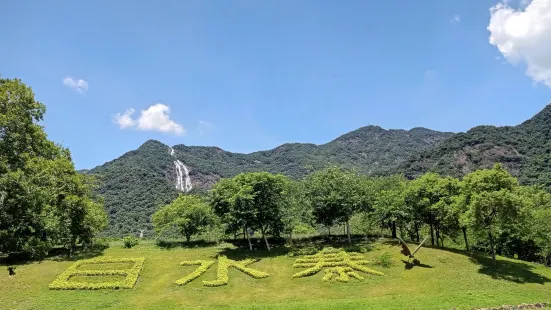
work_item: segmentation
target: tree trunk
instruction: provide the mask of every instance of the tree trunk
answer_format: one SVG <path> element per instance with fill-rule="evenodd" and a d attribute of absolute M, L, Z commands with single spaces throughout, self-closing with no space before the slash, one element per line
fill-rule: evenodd
<path fill-rule="evenodd" d="M 185 238 L 186 236 L 186 242 L 189 243 L 190 243 L 191 235 L 187 234 L 186 234 Z"/>
<path fill-rule="evenodd" d="M 264 239 L 266 247 L 267 247 L 268 251 L 272 250 L 271 249 L 268 241 L 266 237 L 264 228 L 262 225 L 261 228 L 262 238 Z"/>
<path fill-rule="evenodd" d="M 392 221 L 392 238 L 396 239 L 395 238 L 397 237 L 396 230 L 396 225 L 395 221 Z"/>
<path fill-rule="evenodd" d="M 420 242 L 419 227 L 418 223 L 415 223 L 416 236 L 417 242 L 418 243 Z"/>
<path fill-rule="evenodd" d="M 496 264 L 496 258 L 495 249 L 494 240 L 491 232 L 489 232 L 488 235 L 490 243 L 491 250 L 492 254 L 492 259 L 495 266 Z"/>
<path fill-rule="evenodd" d="M 330 238 L 331 234 L 331 227 L 329 226 L 327 226 L 328 230 L 328 235 Z"/>
<path fill-rule="evenodd" d="M 351 237 L 350 230 L 350 226 L 348 221 L 346 221 L 346 231 L 349 244 L 350 242 L 351 244 Z"/>
<path fill-rule="evenodd" d="M 293 246 L 293 242 L 292 231 L 290 231 L 289 234 L 289 242 L 290 246 Z"/>
<path fill-rule="evenodd" d="M 469 251 L 468 239 L 467 236 L 466 227 L 462 227 L 463 234 L 464 238 L 466 251 Z"/>
<path fill-rule="evenodd" d="M 436 228 L 436 242 L 437 246 L 441 246 L 439 244 L 440 236 L 440 232 L 438 228 Z"/>
<path fill-rule="evenodd" d="M 246 240 L 247 238 L 247 229 L 245 225 L 243 228 L 243 240 Z"/>
<path fill-rule="evenodd" d="M 70 243 L 68 256 L 71 257 L 75 254 L 76 250 L 76 238 L 74 237 L 71 238 L 71 243 Z"/>
<path fill-rule="evenodd" d="M 252 251 L 252 244 L 251 242 L 249 232 L 248 234 L 247 229 L 245 226 L 244 231 L 244 232 L 248 241 L 249 246 L 249 250 Z"/>
<path fill-rule="evenodd" d="M 429 222 L 430 226 L 431 242 L 432 246 L 434 246 L 434 235 L 433 226 L 432 215 L 433 214 L 429 213 Z"/>

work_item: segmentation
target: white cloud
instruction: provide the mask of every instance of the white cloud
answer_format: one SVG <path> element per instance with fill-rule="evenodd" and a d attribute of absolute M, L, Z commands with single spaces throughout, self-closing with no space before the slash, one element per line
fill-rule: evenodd
<path fill-rule="evenodd" d="M 63 84 L 73 89 L 82 94 L 84 94 L 88 89 L 88 84 L 85 80 L 81 79 L 76 80 L 69 76 L 62 80 Z"/>
<path fill-rule="evenodd" d="M 524 7 L 528 6 L 531 2 L 531 0 L 521 0 L 520 3 L 521 6 Z"/>
<path fill-rule="evenodd" d="M 461 21 L 461 16 L 459 14 L 455 14 L 451 20 L 450 19 L 450 23 L 460 23 Z"/>
<path fill-rule="evenodd" d="M 198 123 L 198 127 L 199 135 L 203 135 L 209 131 L 211 131 L 213 128 L 214 130 L 214 124 L 210 122 L 202 120 L 199 120 Z"/>
<path fill-rule="evenodd" d="M 150 130 L 171 133 L 180 134 L 184 134 L 185 132 L 184 128 L 180 125 L 171 120 L 169 116 L 170 111 L 169 107 L 163 104 L 158 103 L 151 106 L 146 110 L 141 111 L 141 115 L 138 121 L 138 129 L 143 130 Z"/>
<path fill-rule="evenodd" d="M 515 9 L 511 7 L 506 3 L 500 3 L 491 8 L 491 17 L 488 29 L 490 33 L 489 42 L 496 46 L 506 60 L 513 64 L 521 64 L 526 66 L 526 74 L 535 81 L 539 82 L 551 87 L 551 0 L 534 0 L 527 3 L 525 8 Z"/>
<path fill-rule="evenodd" d="M 135 110 L 131 108 L 132 109 L 127 109 L 124 114 L 117 113 L 114 118 L 115 123 L 119 125 L 121 129 L 124 129 L 129 128 L 135 126 L 137 122 L 133 119 L 132 119 L 131 115 L 135 112 Z"/>
<path fill-rule="evenodd" d="M 119 125 L 121 129 L 134 128 L 145 131 L 155 131 L 180 135 L 185 134 L 185 130 L 182 125 L 178 124 L 170 119 L 170 110 L 169 106 L 160 103 L 156 103 L 145 110 L 142 110 L 138 119 L 133 119 L 132 116 L 134 109 L 128 109 L 124 114 L 117 113 L 114 118 L 115 123 Z"/>

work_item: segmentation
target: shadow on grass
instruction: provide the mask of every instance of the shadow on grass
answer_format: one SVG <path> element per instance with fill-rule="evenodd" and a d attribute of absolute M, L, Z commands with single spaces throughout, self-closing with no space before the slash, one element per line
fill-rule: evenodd
<path fill-rule="evenodd" d="M 474 252 L 469 252 L 464 250 L 449 248 L 444 248 L 430 247 L 432 248 L 467 256 L 471 262 L 479 265 L 479 273 L 490 276 L 494 279 L 509 281 L 517 283 L 531 283 L 544 284 L 551 281 L 548 277 L 544 276 L 533 271 L 534 266 L 527 262 L 521 261 L 513 261 L 506 259 L 498 259 L 494 265 L 493 259 L 484 253 Z"/>
<path fill-rule="evenodd" d="M 409 262 L 405 260 L 401 260 L 404 264 L 404 269 L 406 270 L 410 270 L 414 268 L 414 267 L 427 268 L 433 268 L 432 266 L 425 264 L 420 263 L 414 264 L 416 263 Z"/>
<path fill-rule="evenodd" d="M 102 245 L 86 246 L 78 245 L 73 255 L 69 256 L 69 250 L 62 247 L 56 247 L 50 250 L 46 256 L 42 258 L 35 258 L 31 257 L 27 254 L 13 254 L 7 258 L 0 259 L 0 267 L 5 267 L 31 264 L 32 263 L 40 263 L 45 260 L 55 261 L 59 262 L 64 261 L 74 261 L 92 258 L 103 255 L 104 250 L 109 246 Z"/>
<path fill-rule="evenodd" d="M 495 266 L 492 258 L 478 253 L 474 253 L 469 255 L 470 260 L 480 266 L 479 273 L 490 276 L 494 279 L 504 280 L 519 283 L 534 283 L 543 284 L 547 282 L 551 282 L 551 279 L 532 271 L 533 266 L 523 262 L 517 262 L 506 260 L 497 260 Z"/>
<path fill-rule="evenodd" d="M 216 242 L 211 242 L 203 240 L 194 240 L 189 242 L 180 240 L 169 240 L 159 239 L 157 240 L 156 240 L 155 244 L 162 249 L 169 250 L 175 248 L 190 248 L 207 247 L 211 247 L 216 245 Z"/>
<path fill-rule="evenodd" d="M 514 261 L 502 259 L 498 259 L 495 265 L 491 257 L 483 253 L 475 252 L 470 252 L 463 250 L 451 248 L 445 248 L 429 245 L 423 245 L 423 248 L 428 248 L 460 254 L 468 257 L 470 261 L 478 265 L 479 265 L 479 273 L 487 275 L 495 279 L 503 280 L 518 283 L 534 283 L 543 284 L 551 281 L 550 279 L 533 271 L 534 267 L 527 262 L 519 261 Z M 402 261 L 405 265 L 405 269 L 409 270 L 416 266 L 428 268 L 433 268 L 430 266 L 414 265 L 403 260 Z M 390 239 L 383 242 L 384 244 L 400 246 L 399 241 Z"/>
<path fill-rule="evenodd" d="M 348 243 L 346 236 L 313 236 L 306 238 L 302 238 L 299 240 L 294 240 L 292 246 L 284 238 L 269 238 L 271 250 L 268 251 L 263 240 L 256 238 L 251 239 L 253 250 L 249 250 L 247 240 L 238 240 L 230 242 L 238 248 L 227 248 L 219 252 L 220 255 L 224 255 L 231 259 L 262 258 L 282 256 L 298 256 L 315 254 L 327 247 L 340 248 L 348 252 L 353 252 L 366 253 L 374 249 L 371 243 L 377 238 L 366 238 L 363 236 L 353 236 L 352 243 Z"/>

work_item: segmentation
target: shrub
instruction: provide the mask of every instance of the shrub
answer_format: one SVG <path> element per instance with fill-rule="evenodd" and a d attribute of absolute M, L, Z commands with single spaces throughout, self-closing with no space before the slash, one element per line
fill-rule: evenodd
<path fill-rule="evenodd" d="M 190 274 L 176 281 L 175 284 L 180 285 L 184 285 L 192 281 L 200 276 L 210 268 L 214 263 L 214 261 L 196 260 L 198 261 L 185 261 L 180 263 L 181 266 L 185 266 L 200 265 L 200 267 Z"/>
<path fill-rule="evenodd" d="M 248 259 L 241 261 L 230 260 L 225 256 L 219 255 L 218 260 L 217 279 L 209 281 L 203 281 L 203 285 L 209 287 L 216 287 L 225 285 L 229 282 L 228 269 L 232 267 L 256 279 L 264 278 L 270 275 L 267 273 L 263 272 L 246 267 L 246 266 L 258 261 L 253 259 Z M 181 266 L 187 266 L 200 265 L 195 271 L 181 279 L 174 282 L 178 285 L 184 285 L 192 281 L 200 276 L 208 270 L 216 261 L 197 260 L 195 261 L 185 261 L 180 263 Z"/>
<path fill-rule="evenodd" d="M 127 236 L 122 239 L 123 243 L 123 247 L 126 248 L 131 248 L 139 244 L 139 239 L 131 235 L 129 236 Z"/>
<path fill-rule="evenodd" d="M 86 289 L 90 290 L 105 289 L 117 289 L 122 288 L 129 289 L 133 288 L 136 283 L 145 260 L 145 258 L 119 258 L 101 257 L 92 259 L 80 260 L 76 262 L 71 266 L 49 285 L 49 289 L 62 290 L 71 290 Z M 70 278 L 74 276 L 116 276 L 125 276 L 124 280 L 118 281 L 102 282 L 98 283 L 76 282 L 69 282 Z M 134 263 L 130 269 L 108 270 L 79 269 L 82 265 L 95 264 L 106 264 L 108 263 Z"/>
<path fill-rule="evenodd" d="M 382 273 L 363 266 L 369 264 L 369 262 L 363 259 L 362 255 L 358 253 L 349 253 L 332 248 L 324 248 L 323 250 L 313 255 L 308 255 L 295 261 L 294 268 L 309 268 L 293 275 L 293 278 L 297 278 L 309 276 L 316 274 L 326 267 L 324 281 L 330 281 L 336 274 L 337 276 L 336 280 L 342 282 L 348 282 L 349 278 L 364 279 L 353 270 L 375 275 L 385 275 Z"/>
<path fill-rule="evenodd" d="M 385 252 L 379 256 L 377 260 L 377 264 L 378 264 L 385 268 L 389 268 L 393 263 L 392 255 L 390 253 L 386 252 Z"/>

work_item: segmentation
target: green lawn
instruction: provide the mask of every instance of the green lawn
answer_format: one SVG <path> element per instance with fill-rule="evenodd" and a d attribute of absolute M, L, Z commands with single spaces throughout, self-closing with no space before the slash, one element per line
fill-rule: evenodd
<path fill-rule="evenodd" d="M 47 285 L 74 262 L 49 260 L 17 266 L 15 277 L 9 277 L 5 266 L 0 266 L 0 309 L 190 309 L 304 309 L 450 309 L 455 307 L 459 309 L 551 301 L 551 268 L 515 260 L 499 258 L 497 269 L 493 268 L 490 260 L 482 256 L 470 257 L 459 251 L 424 248 L 417 254 L 423 265 L 405 271 L 399 247 L 377 242 L 364 256 L 373 263 L 383 252 L 391 252 L 395 263 L 391 268 L 384 268 L 375 264 L 367 267 L 384 272 L 385 276 L 362 274 L 366 279 L 362 281 L 351 279 L 349 283 L 323 282 L 323 271 L 311 277 L 295 279 L 291 276 L 302 269 L 292 268 L 297 257 L 289 257 L 281 250 L 252 252 L 235 249 L 221 249 L 214 247 L 188 249 L 184 248 L 161 249 L 150 243 L 131 249 L 123 249 L 117 244 L 104 251 L 104 256 L 123 257 L 145 257 L 146 261 L 135 288 L 130 290 L 68 291 L 50 291 Z M 173 282 L 192 272 L 196 267 L 182 267 L 178 264 L 184 260 L 212 259 L 213 255 L 221 251 L 231 259 L 241 259 L 249 257 L 262 259 L 248 267 L 269 273 L 270 277 L 263 279 L 254 279 L 234 269 L 229 270 L 229 282 L 227 286 L 211 288 L 202 286 L 202 280 L 215 280 L 217 265 L 213 265 L 204 275 L 184 286 L 177 286 Z M 79 276 L 78 280 L 98 281 L 105 280 Z"/>

